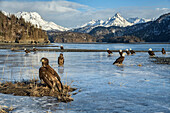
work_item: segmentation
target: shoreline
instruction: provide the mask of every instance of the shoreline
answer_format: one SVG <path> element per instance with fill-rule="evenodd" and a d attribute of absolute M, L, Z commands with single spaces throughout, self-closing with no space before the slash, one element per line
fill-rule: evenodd
<path fill-rule="evenodd" d="M 32 48 L 35 47 L 47 47 L 44 49 L 39 49 L 37 48 L 38 51 L 48 51 L 63 52 L 106 52 L 107 50 L 91 49 L 64 49 L 62 50 L 58 47 L 61 47 L 58 45 L 62 44 L 65 44 L 63 43 L 57 43 L 43 44 L 45 43 L 39 44 L 26 44 L 10 43 L 0 43 L 0 49 L 10 49 L 11 51 L 18 52 L 24 52 L 24 48 L 26 48 L 30 50 L 31 52 L 33 51 Z M 156 43 L 64 43 L 66 44 L 156 44 Z M 135 50 L 135 52 L 148 52 L 148 50 Z M 53 48 L 53 47 L 57 47 L 59 48 L 52 49 L 48 49 L 48 47 Z M 113 52 L 119 52 L 119 50 L 110 50 Z M 165 43 L 157 43 L 158 44 L 170 44 L 169 42 Z M 156 52 L 162 52 L 160 51 L 153 51 Z M 53 45 L 53 44 L 57 44 L 57 45 Z M 122 51 L 125 52 L 125 50 Z M 170 52 L 170 51 L 166 51 L 169 52 Z M 14 50 L 11 50 L 12 49 Z"/>
<path fill-rule="evenodd" d="M 73 43 L 75 42 L 69 43 L 60 43 L 56 42 L 57 45 L 58 44 L 170 44 L 170 42 L 141 42 L 127 43 L 116 43 L 102 42 L 84 42 L 86 43 L 77 42 Z M 51 45 L 55 44 L 55 43 L 45 43 L 33 44 L 19 43 L 4 43 L 0 42 L 0 46 L 5 45 L 9 45 L 13 46 L 11 45 L 24 46 L 42 46 Z"/>
<path fill-rule="evenodd" d="M 37 49 L 37 52 L 40 51 L 57 52 L 107 52 L 107 50 L 103 50 L 89 49 L 63 49 L 65 50 L 57 49 Z M 24 52 L 24 49 L 22 48 L 13 48 L 15 49 L 10 51 L 17 52 Z M 135 52 L 148 52 L 148 50 L 144 51 L 145 50 L 135 50 Z M 119 52 L 119 50 L 111 50 L 109 51 L 115 52 Z M 12 49 L 10 48 L 1 48 L 0 46 L 0 49 Z M 30 49 L 31 52 L 33 52 L 33 50 L 29 48 L 27 49 Z M 126 50 L 121 50 L 124 52 L 126 52 Z M 156 52 L 162 52 L 160 51 L 153 51 Z M 166 51 L 166 52 L 170 52 L 170 51 Z"/>

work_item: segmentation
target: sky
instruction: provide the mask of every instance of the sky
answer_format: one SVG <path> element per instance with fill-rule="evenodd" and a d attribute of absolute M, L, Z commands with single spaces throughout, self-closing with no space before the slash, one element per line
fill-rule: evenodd
<path fill-rule="evenodd" d="M 154 18 L 158 18 L 161 15 L 170 12 L 170 0 L 0 0 L 0 9 L 1 11 L 5 11 L 11 13 L 15 13 L 23 11 L 30 12 L 36 12 L 40 14 L 43 19 L 47 21 L 51 21 L 57 24 L 58 25 L 69 28 L 80 26 L 88 22 L 93 19 L 94 20 L 102 20 L 106 21 L 109 17 L 113 17 L 118 11 L 124 18 L 132 18 L 136 17 L 150 19 Z"/>

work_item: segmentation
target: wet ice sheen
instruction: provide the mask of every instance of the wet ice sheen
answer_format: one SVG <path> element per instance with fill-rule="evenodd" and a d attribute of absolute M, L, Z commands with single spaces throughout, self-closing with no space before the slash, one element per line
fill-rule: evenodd
<path fill-rule="evenodd" d="M 79 88 L 77 89 L 78 94 L 72 96 L 74 99 L 74 101 L 69 103 L 58 103 L 56 98 L 50 97 L 32 97 L 16 96 L 4 94 L 0 94 L 0 105 L 12 106 L 15 108 L 14 113 L 26 112 L 45 113 L 46 111 L 57 112 L 114 112 L 166 112 L 164 113 L 170 112 L 170 66 L 165 64 L 155 64 L 146 52 L 136 53 L 136 55 L 130 56 L 125 56 L 124 65 L 119 67 L 111 64 L 119 57 L 119 53 L 114 53 L 112 57 L 108 57 L 106 52 L 66 52 L 62 54 L 64 54 L 65 62 L 64 67 L 58 67 L 57 60 L 60 53 L 58 52 L 37 52 L 36 54 L 32 53 L 26 56 L 24 52 L 12 52 L 9 50 L 0 50 L 0 77 L 1 82 L 8 81 L 19 81 L 23 79 L 29 79 L 38 77 L 38 70 L 41 65 L 40 60 L 42 57 L 46 57 L 50 60 L 50 64 L 60 75 L 63 82 L 69 84 L 73 87 Z M 124 44 L 129 48 L 133 48 L 134 50 L 141 47 L 141 45 L 128 45 Z M 163 55 L 159 52 L 154 53 L 160 57 L 170 57 L 170 52 L 167 53 L 167 55 Z M 152 44 L 151 46 L 157 50 L 162 47 L 158 44 Z M 84 44 L 74 45 L 74 47 L 84 48 Z M 120 47 L 120 45 L 112 45 L 112 48 L 116 48 Z M 106 44 L 105 44 L 97 48 L 105 48 Z M 96 45 L 90 45 L 89 43 L 89 47 L 96 47 Z M 70 47 L 69 43 L 68 45 L 63 45 L 66 47 Z M 169 45 L 163 45 L 168 49 Z M 141 67 L 137 66 L 142 63 Z M 82 92 L 78 92 L 79 89 Z"/>

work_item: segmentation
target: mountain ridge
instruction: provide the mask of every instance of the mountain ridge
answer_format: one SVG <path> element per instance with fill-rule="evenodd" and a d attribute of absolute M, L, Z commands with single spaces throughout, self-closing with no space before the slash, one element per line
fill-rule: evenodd
<path fill-rule="evenodd" d="M 170 13 L 169 13 L 161 15 L 158 19 L 157 19 L 153 21 L 148 21 L 150 22 L 136 24 L 132 26 L 122 27 L 110 26 L 112 27 L 97 27 L 90 31 L 89 34 L 95 37 L 97 37 L 97 40 L 100 40 L 108 42 L 108 39 L 112 38 L 130 36 L 134 36 L 147 42 L 169 42 L 170 40 L 170 21 Z"/>
<path fill-rule="evenodd" d="M 113 17 L 108 18 L 106 21 L 100 20 L 91 20 L 91 21 L 86 23 L 81 26 L 71 30 L 71 31 L 76 32 L 88 33 L 93 29 L 100 26 L 107 27 L 115 26 L 124 27 L 131 26 L 135 24 L 143 23 L 153 20 L 151 19 L 147 19 L 141 18 L 135 17 L 137 18 L 131 18 L 127 19 L 129 18 L 126 19 L 122 17 L 120 13 L 116 13 Z"/>

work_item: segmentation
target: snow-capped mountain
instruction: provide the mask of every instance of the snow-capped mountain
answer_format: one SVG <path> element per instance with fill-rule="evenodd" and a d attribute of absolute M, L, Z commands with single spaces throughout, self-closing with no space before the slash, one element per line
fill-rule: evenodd
<path fill-rule="evenodd" d="M 140 18 L 136 17 L 137 18 L 128 18 L 127 21 L 133 24 L 144 23 L 151 21 L 153 20 L 151 19 Z"/>
<path fill-rule="evenodd" d="M 103 26 L 104 21 L 102 20 L 91 20 L 90 22 L 86 23 L 80 27 L 91 26 Z"/>
<path fill-rule="evenodd" d="M 126 19 L 121 16 L 120 13 L 116 13 L 113 17 L 111 17 L 105 21 L 101 20 L 92 20 L 89 22 L 77 28 L 72 30 L 72 31 L 79 32 L 88 33 L 93 29 L 96 27 L 100 26 L 105 27 L 115 26 L 124 27 L 131 26 L 135 24 L 141 23 L 145 23 L 149 21 L 151 21 L 151 19 L 137 18 L 130 18 Z"/>
<path fill-rule="evenodd" d="M 140 24 L 136 24 L 132 26 L 124 27 L 118 27 L 114 26 L 110 27 L 98 27 L 91 30 L 89 34 L 92 36 L 99 38 L 100 41 L 102 36 L 103 39 L 101 40 L 111 42 L 111 39 L 113 42 L 114 38 L 116 41 L 116 37 L 125 37 L 129 36 L 133 37 L 134 36 L 146 41 L 147 42 L 170 42 L 170 23 L 170 13 L 169 13 L 161 15 L 158 19 L 152 20 L 152 21 Z"/>
<path fill-rule="evenodd" d="M 24 17 L 25 21 L 32 23 L 33 25 L 37 25 L 38 28 L 40 28 L 40 27 L 44 30 L 52 30 L 65 31 L 69 29 L 67 28 L 65 28 L 54 23 L 55 22 L 50 22 L 43 20 L 41 16 L 36 12 L 17 12 L 19 13 L 15 13 L 14 15 L 19 18 L 22 16 L 23 19 Z M 9 13 L 7 13 L 3 11 L 4 14 L 8 16 L 9 16 Z"/>
<path fill-rule="evenodd" d="M 125 19 L 118 13 L 116 13 L 113 17 L 108 19 L 108 20 L 103 23 L 104 28 L 105 27 L 116 26 L 124 27 L 133 25 L 133 24 L 129 22 Z"/>

